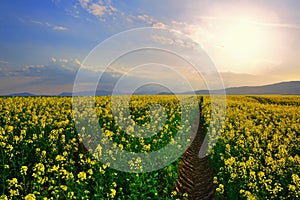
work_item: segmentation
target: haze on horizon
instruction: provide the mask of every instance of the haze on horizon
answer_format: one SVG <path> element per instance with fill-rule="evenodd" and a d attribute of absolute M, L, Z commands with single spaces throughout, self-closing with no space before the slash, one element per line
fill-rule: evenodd
<path fill-rule="evenodd" d="M 0 95 L 21 92 L 28 92 L 42 94 L 55 94 L 72 91 L 76 73 L 91 50 L 101 42 L 115 34 L 134 28 L 151 27 L 174 30 L 189 37 L 203 48 L 214 63 L 222 78 L 225 87 L 272 84 L 276 82 L 300 80 L 300 58 L 298 54 L 300 50 L 300 2 L 296 0 L 275 0 L 271 2 L 255 0 L 251 1 L 210 1 L 204 0 L 198 1 L 188 0 L 183 2 L 176 0 L 165 0 L 162 7 L 161 1 L 131 0 L 127 1 L 107 0 L 47 0 L 43 1 L 33 0 L 22 1 L 12 0 L 3 0 L 0 9 L 0 84 Z M 132 73 L 130 80 L 134 82 L 143 80 L 149 76 L 153 76 L 152 72 L 156 71 L 157 80 L 167 79 L 171 83 L 176 83 L 173 78 L 166 76 L 168 71 L 153 65 L 146 65 L 136 73 Z M 122 66 L 129 63 L 121 63 L 120 67 L 105 72 L 105 88 L 113 87 L 119 77 L 125 75 Z M 170 66 L 187 72 L 192 85 L 197 89 L 206 89 L 204 83 L 194 78 L 194 74 L 186 66 L 171 62 Z M 115 45 L 113 51 L 128 44 L 124 43 Z M 160 42 L 169 41 L 160 37 Z M 157 60 L 167 58 L 162 57 Z"/>

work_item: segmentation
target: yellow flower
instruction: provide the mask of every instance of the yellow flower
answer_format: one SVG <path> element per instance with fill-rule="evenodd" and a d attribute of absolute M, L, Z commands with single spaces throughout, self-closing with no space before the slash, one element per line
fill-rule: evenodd
<path fill-rule="evenodd" d="M 38 170 L 36 171 L 44 172 L 45 168 L 43 164 L 41 163 L 39 163 L 35 165 L 34 170 L 34 171 Z"/>
<path fill-rule="evenodd" d="M 104 171 L 100 166 L 99 171 L 102 175 L 103 174 L 105 173 L 105 169 Z"/>
<path fill-rule="evenodd" d="M 61 185 L 60 188 L 65 191 L 67 191 L 67 186 L 65 185 Z"/>
<path fill-rule="evenodd" d="M 139 157 L 136 159 L 136 163 L 141 163 L 142 161 L 140 157 Z"/>
<path fill-rule="evenodd" d="M 74 192 L 68 192 L 68 198 L 72 199 L 74 196 Z"/>
<path fill-rule="evenodd" d="M 8 126 L 8 133 L 11 133 L 13 131 L 14 127 L 12 126 Z"/>
<path fill-rule="evenodd" d="M 105 164 L 103 164 L 103 169 L 106 169 L 107 167 L 107 165 Z"/>
<path fill-rule="evenodd" d="M 218 178 L 216 177 L 213 178 L 213 183 L 216 184 L 218 183 Z"/>
<path fill-rule="evenodd" d="M 15 185 L 17 185 L 18 181 L 17 178 L 13 178 L 9 181 L 10 183 L 9 182 L 10 186 Z"/>
<path fill-rule="evenodd" d="M 79 172 L 78 177 L 80 180 L 85 180 L 86 178 L 86 173 L 84 172 Z"/>
<path fill-rule="evenodd" d="M 64 155 L 66 157 L 68 154 L 68 152 L 64 151 L 63 153 L 63 157 Z"/>
<path fill-rule="evenodd" d="M 148 150 L 147 151 L 151 149 L 151 144 L 147 144 L 149 145 L 144 145 L 143 148 L 144 150 Z"/>
<path fill-rule="evenodd" d="M 27 195 L 26 195 L 24 199 L 27 200 L 35 200 L 36 198 L 34 194 L 29 194 Z"/>
<path fill-rule="evenodd" d="M 177 195 L 177 191 L 172 191 L 171 193 L 171 197 L 173 197 Z"/>
<path fill-rule="evenodd" d="M 44 158 L 45 158 L 46 154 L 46 151 L 44 149 L 41 153 L 41 157 Z"/>
<path fill-rule="evenodd" d="M 116 194 L 116 190 L 114 189 L 110 189 L 111 192 L 110 195 L 111 198 L 114 198 Z"/>
<path fill-rule="evenodd" d="M 56 156 L 56 161 L 65 161 L 66 160 L 63 156 L 59 155 Z"/>
<path fill-rule="evenodd" d="M 124 147 L 123 144 L 120 144 L 118 145 L 121 150 L 123 150 Z"/>
<path fill-rule="evenodd" d="M 18 196 L 19 194 L 19 190 L 18 189 L 14 190 L 10 189 L 9 193 L 10 191 L 10 196 Z"/>
<path fill-rule="evenodd" d="M 219 184 L 219 186 L 216 190 L 218 193 L 223 194 L 224 192 L 224 185 L 223 184 Z"/>
<path fill-rule="evenodd" d="M 15 137 L 14 135 L 14 140 L 17 142 L 21 139 L 16 135 Z"/>
<path fill-rule="evenodd" d="M 28 167 L 26 166 L 22 166 L 20 172 L 22 175 L 26 175 L 27 173 Z"/>
<path fill-rule="evenodd" d="M 13 150 L 13 146 L 10 144 L 8 144 L 7 147 L 11 152 Z"/>
<path fill-rule="evenodd" d="M 89 169 L 88 172 L 91 176 L 93 174 L 93 170 L 91 169 Z"/>
<path fill-rule="evenodd" d="M 60 166 L 53 165 L 51 171 L 58 171 L 59 167 Z"/>
<path fill-rule="evenodd" d="M 296 190 L 296 186 L 294 185 L 289 184 L 288 187 L 290 191 L 295 191 Z"/>
<path fill-rule="evenodd" d="M 33 134 L 33 138 L 31 139 L 35 140 L 39 138 L 38 137 L 37 134 Z"/>
<path fill-rule="evenodd" d="M 6 195 L 2 195 L 0 198 L 0 200 L 8 200 L 8 197 Z"/>

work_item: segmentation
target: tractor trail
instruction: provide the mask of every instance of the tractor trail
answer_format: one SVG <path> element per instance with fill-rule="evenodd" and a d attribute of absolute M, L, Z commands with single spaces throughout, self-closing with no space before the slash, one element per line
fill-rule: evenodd
<path fill-rule="evenodd" d="M 215 186 L 213 183 L 214 171 L 213 173 L 212 167 L 209 161 L 209 157 L 207 156 L 203 158 L 199 158 L 198 154 L 200 150 L 201 145 L 204 139 L 205 133 L 202 124 L 202 120 L 200 116 L 196 119 L 200 121 L 198 129 L 196 123 L 192 126 L 192 130 L 196 135 L 193 141 L 189 147 L 184 154 L 183 160 L 181 166 L 179 170 L 179 176 L 177 182 L 176 188 L 177 192 L 183 193 L 187 193 L 189 200 L 215 199 Z"/>

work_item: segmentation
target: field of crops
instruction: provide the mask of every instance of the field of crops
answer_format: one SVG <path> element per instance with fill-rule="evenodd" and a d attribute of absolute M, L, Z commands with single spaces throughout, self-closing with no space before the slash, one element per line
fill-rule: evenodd
<path fill-rule="evenodd" d="M 183 153 L 190 141 L 191 123 L 197 114 L 198 103 L 192 104 L 183 95 L 181 104 L 175 96 L 134 96 L 130 98 L 129 112 L 122 103 L 122 98 L 118 99 L 118 106 L 113 108 L 109 97 L 96 97 L 95 105 L 97 118 L 105 137 L 98 137 L 89 126 L 89 121 L 74 120 L 74 116 L 79 116 L 83 119 L 87 119 L 93 111 L 83 108 L 72 109 L 72 97 L 0 97 L 0 199 L 163 199 L 183 199 L 189 195 L 175 191 L 178 172 L 182 159 L 177 157 Z M 203 102 L 199 101 L 204 121 L 203 125 L 207 128 L 210 140 L 209 145 L 212 150 L 210 157 L 213 168 L 217 172 L 214 181 L 218 198 L 237 199 L 300 199 L 300 193 L 300 116 L 299 112 L 300 98 L 296 96 L 233 96 L 227 97 L 226 119 L 223 127 L 209 127 L 211 119 L 211 105 L 209 96 L 205 96 Z M 155 160 L 151 156 L 151 152 L 155 152 L 167 145 L 174 155 L 163 155 Z M 151 168 L 153 163 L 157 164 L 165 160 L 173 161 L 161 169 L 145 173 L 139 173 Z M 115 149 L 132 152 L 132 157 L 124 156 Z M 149 107 L 157 104 L 162 105 L 154 112 Z M 113 149 L 106 148 L 108 144 L 112 144 Z M 133 120 L 138 126 L 131 125 Z M 123 159 L 127 162 L 118 162 Z M 211 145 L 216 142 L 215 146 Z"/>
<path fill-rule="evenodd" d="M 221 197 L 225 196 L 230 199 L 240 198 L 251 199 L 300 199 L 300 193 L 300 116 L 299 109 L 300 97 L 258 96 L 233 96 L 228 98 L 227 103 L 227 113 L 226 120 L 217 144 L 214 148 L 211 157 L 214 168 L 218 171 L 217 176 L 214 181 L 219 186 L 216 190 L 217 194 Z M 209 120 L 209 101 L 207 98 L 204 104 L 203 114 L 207 116 L 207 123 Z M 210 138 L 214 139 L 213 134 Z"/>

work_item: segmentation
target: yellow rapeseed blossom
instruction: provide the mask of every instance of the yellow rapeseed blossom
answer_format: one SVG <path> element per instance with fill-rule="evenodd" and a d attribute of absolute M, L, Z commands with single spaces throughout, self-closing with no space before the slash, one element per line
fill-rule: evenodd
<path fill-rule="evenodd" d="M 114 189 L 110 189 L 111 193 L 110 192 L 110 197 L 113 198 L 116 196 L 116 190 Z"/>
<path fill-rule="evenodd" d="M 103 170 L 102 167 L 99 167 L 99 172 L 102 174 L 106 173 L 105 172 L 104 168 Z"/>
<path fill-rule="evenodd" d="M 65 185 L 60 185 L 60 187 L 63 191 L 67 191 L 68 187 Z"/>
<path fill-rule="evenodd" d="M 10 189 L 9 192 L 11 197 L 15 196 L 19 196 L 19 190 L 17 189 Z"/>
<path fill-rule="evenodd" d="M 300 180 L 298 172 L 300 157 L 294 150 L 300 149 L 298 135 L 300 130 L 299 97 L 253 96 L 232 96 L 228 97 L 225 122 L 222 127 L 218 127 L 218 117 L 213 116 L 212 108 L 218 106 L 212 104 L 210 97 L 206 96 L 201 104 L 181 106 L 177 98 L 172 96 L 139 96 L 131 95 L 130 100 L 130 117 L 121 100 L 115 107 L 117 112 L 112 113 L 111 97 L 94 97 L 96 109 L 82 107 L 77 110 L 72 108 L 72 98 L 40 97 L 31 98 L 23 97 L 0 98 L 0 108 L 2 124 L 0 128 L 0 148 L 4 149 L 0 157 L 4 162 L 2 166 L 5 183 L 6 188 L 0 199 L 94 199 L 106 199 L 119 198 L 117 194 L 128 195 L 128 191 L 122 190 L 122 184 L 115 180 L 120 180 L 119 174 L 109 168 L 109 163 L 102 165 L 97 161 L 110 155 L 112 159 L 103 159 L 104 163 L 119 158 L 116 154 L 105 147 L 113 141 L 113 147 L 119 151 L 123 150 L 145 154 L 153 149 L 161 149 L 167 141 L 176 148 L 182 149 L 186 146 L 177 140 L 186 140 L 185 133 L 189 132 L 196 113 L 194 108 L 200 105 L 203 118 L 203 128 L 207 128 L 208 142 L 208 148 L 212 150 L 210 158 L 218 173 L 213 180 L 217 187 L 216 191 L 222 195 L 233 195 L 224 198 L 233 199 L 300 199 Z M 153 196 L 163 195 L 163 198 L 181 199 L 186 197 L 169 188 L 164 184 L 176 182 L 178 167 L 177 161 L 164 170 L 159 171 L 157 176 L 167 179 L 161 186 L 167 189 L 162 192 L 154 192 Z M 95 110 L 98 119 L 94 122 L 99 122 L 103 131 L 108 137 L 92 137 L 88 124 L 72 119 L 74 114 L 78 115 L 84 119 L 89 118 Z M 138 157 L 133 153 L 127 165 L 132 169 L 142 171 L 144 164 L 149 162 L 142 156 Z M 160 122 L 161 116 L 158 112 L 148 108 L 158 103 L 164 107 L 167 114 L 166 122 L 157 128 Z M 132 181 L 133 185 L 147 177 L 142 174 L 133 174 L 126 177 L 126 181 Z M 91 143 L 94 148 L 99 144 L 96 149 L 90 149 L 99 156 L 93 157 L 81 144 Z M 160 133 L 150 138 L 138 138 L 155 128 Z M 112 182 L 109 188 L 97 185 L 90 187 L 96 181 L 107 182 L 109 178 Z M 218 108 L 215 112 L 216 116 L 220 116 L 225 113 Z M 140 194 L 138 188 L 132 187 L 132 194 Z M 78 124 L 86 126 L 82 130 L 74 128 Z M 139 124 L 144 128 L 140 132 L 136 131 Z M 157 188 L 146 188 L 151 192 Z M 15 177 L 11 177 L 12 172 L 16 172 Z M 26 177 L 30 173 L 34 178 Z M 117 122 L 124 120 L 124 124 Z M 278 179 L 284 175 L 285 179 Z M 101 139 L 93 142 L 92 139 Z M 189 108 L 191 112 L 185 113 Z M 30 191 L 26 186 L 31 186 Z"/>
<path fill-rule="evenodd" d="M 93 170 L 91 169 L 90 168 L 87 172 L 91 175 L 93 175 Z"/>
<path fill-rule="evenodd" d="M 35 194 L 29 194 L 27 195 L 26 195 L 24 199 L 27 200 L 35 200 L 36 199 Z"/>
<path fill-rule="evenodd" d="M 41 158 L 45 158 L 46 156 L 46 151 L 44 149 L 41 153 Z"/>
<path fill-rule="evenodd" d="M 83 181 L 84 180 L 86 180 L 86 173 L 84 172 L 79 172 L 78 177 L 79 179 Z"/>
<path fill-rule="evenodd" d="M 171 193 L 171 197 L 173 197 L 177 195 L 177 191 L 172 191 Z"/>
<path fill-rule="evenodd" d="M 44 164 L 40 163 L 38 163 L 38 165 L 37 163 L 33 169 L 33 171 L 37 171 L 39 173 L 44 173 L 45 169 L 45 168 Z"/>
<path fill-rule="evenodd" d="M 57 160 L 55 161 L 65 161 L 66 160 L 64 156 L 58 155 L 57 155 L 55 159 Z"/>
<path fill-rule="evenodd" d="M 75 197 L 75 193 L 72 191 L 67 193 L 69 194 L 67 195 L 69 199 L 70 198 L 71 199 Z"/>
<path fill-rule="evenodd" d="M 17 178 L 12 178 L 9 182 L 10 186 L 15 186 L 19 183 L 18 182 Z"/>
<path fill-rule="evenodd" d="M 26 166 L 22 166 L 20 172 L 22 175 L 26 175 L 27 173 L 28 167 Z"/>
<path fill-rule="evenodd" d="M 8 200 L 8 197 L 7 196 L 3 194 L 4 195 L 0 196 L 0 200 Z"/>
<path fill-rule="evenodd" d="M 225 193 L 224 192 L 224 185 L 223 184 L 219 184 L 219 187 L 217 188 L 216 189 L 217 192 L 221 194 Z"/>

